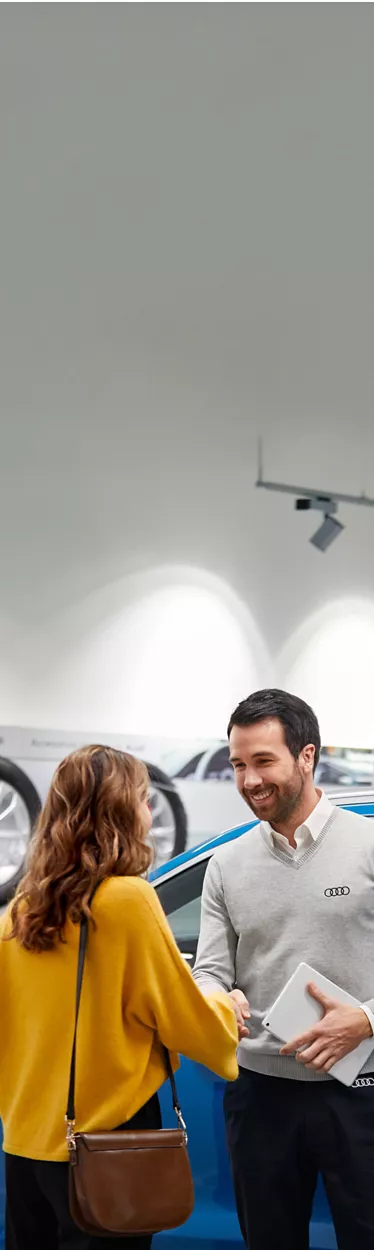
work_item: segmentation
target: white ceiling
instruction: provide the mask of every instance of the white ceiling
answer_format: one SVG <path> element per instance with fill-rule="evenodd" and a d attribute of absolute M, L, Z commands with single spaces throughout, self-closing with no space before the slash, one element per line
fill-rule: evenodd
<path fill-rule="evenodd" d="M 344 508 L 347 533 L 322 557 L 307 542 L 315 519 L 294 515 L 292 500 L 254 491 L 257 435 L 263 433 L 267 474 L 322 487 L 374 494 L 373 367 L 374 254 L 373 74 L 374 14 L 372 4 L 89 4 L 0 5 L 0 137 L 1 203 L 0 360 L 1 461 L 0 524 L 3 606 L 23 619 L 50 611 L 114 577 L 168 561 L 205 567 L 227 580 L 245 598 L 274 641 L 329 595 L 371 594 L 374 512 Z"/>

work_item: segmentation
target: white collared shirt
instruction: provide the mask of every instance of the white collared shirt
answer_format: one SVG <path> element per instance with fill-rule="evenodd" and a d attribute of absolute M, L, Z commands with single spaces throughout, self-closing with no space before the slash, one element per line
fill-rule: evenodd
<path fill-rule="evenodd" d="M 294 837 L 296 848 L 292 847 L 286 837 L 272 828 L 268 822 L 262 822 L 262 827 L 270 844 L 276 844 L 284 851 L 293 857 L 297 857 L 308 848 L 311 844 L 317 840 L 333 811 L 333 807 L 327 796 L 322 791 L 316 790 L 320 797 L 318 802 L 304 823 L 296 829 Z"/>
<path fill-rule="evenodd" d="M 292 857 L 296 858 L 318 839 L 324 828 L 333 810 L 333 806 L 324 792 L 316 790 L 320 797 L 318 802 L 304 823 L 296 829 L 294 836 L 296 848 L 292 847 L 286 837 L 273 829 L 269 822 L 262 822 L 262 827 L 270 845 L 277 845 Z M 374 1013 L 367 1004 L 360 1004 L 367 1017 L 374 1035 Z"/>

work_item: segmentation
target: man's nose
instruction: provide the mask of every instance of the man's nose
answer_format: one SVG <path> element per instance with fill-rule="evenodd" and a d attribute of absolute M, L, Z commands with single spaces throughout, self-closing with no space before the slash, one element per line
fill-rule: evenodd
<path fill-rule="evenodd" d="M 258 770 L 252 765 L 246 767 L 244 782 L 244 788 L 250 791 L 254 790 L 257 787 L 262 784 L 262 778 Z"/>

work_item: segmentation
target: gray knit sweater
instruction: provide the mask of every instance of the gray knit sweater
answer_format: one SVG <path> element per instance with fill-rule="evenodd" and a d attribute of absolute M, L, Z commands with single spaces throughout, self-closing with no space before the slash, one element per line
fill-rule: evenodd
<path fill-rule="evenodd" d="M 300 961 L 305 961 L 374 1010 L 374 821 L 334 807 L 332 813 L 317 840 L 297 857 L 292 857 L 275 845 L 271 847 L 260 824 L 236 840 L 219 848 L 208 866 L 203 889 L 201 929 L 194 975 L 198 985 L 205 992 L 219 989 L 229 991 L 237 985 L 248 998 L 251 1010 L 250 1037 L 239 1044 L 238 1064 L 260 1073 L 304 1080 L 323 1080 L 332 1079 L 279 1054 L 281 1044 L 262 1027 L 263 1018 Z M 374 1052 L 362 1072 L 374 1072 Z"/>

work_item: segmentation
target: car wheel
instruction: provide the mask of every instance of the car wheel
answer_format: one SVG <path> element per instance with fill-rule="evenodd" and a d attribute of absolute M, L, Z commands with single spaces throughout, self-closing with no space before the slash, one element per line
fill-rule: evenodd
<path fill-rule="evenodd" d="M 23 874 L 28 843 L 41 808 L 40 798 L 33 784 L 24 772 L 10 760 L 0 757 L 0 906 L 11 898 Z"/>
<path fill-rule="evenodd" d="M 181 799 L 170 777 L 155 765 L 146 763 L 151 783 L 150 793 L 152 812 L 152 842 L 154 849 L 154 868 L 184 851 L 187 839 L 187 816 Z"/>

